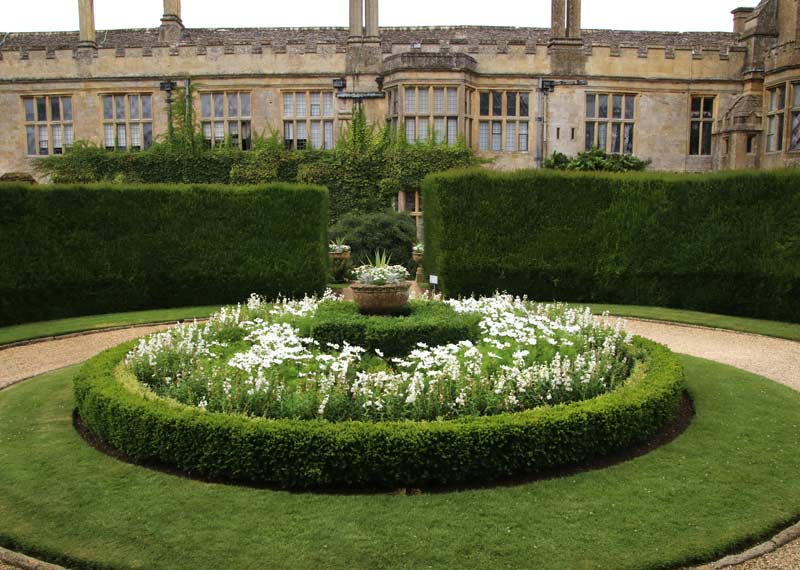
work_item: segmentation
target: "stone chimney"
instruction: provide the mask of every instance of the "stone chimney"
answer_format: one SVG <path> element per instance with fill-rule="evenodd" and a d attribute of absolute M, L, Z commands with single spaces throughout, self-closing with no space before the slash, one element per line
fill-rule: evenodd
<path fill-rule="evenodd" d="M 552 0 L 551 19 L 551 35 L 552 39 L 557 39 L 566 37 L 566 0 Z"/>
<path fill-rule="evenodd" d="M 379 41 L 379 0 L 366 0 L 366 30 L 365 34 L 368 39 L 372 41 Z"/>
<path fill-rule="evenodd" d="M 734 33 L 740 35 L 745 31 L 745 24 L 748 18 L 752 15 L 756 8 L 748 7 L 741 7 L 735 9 L 732 11 L 734 24 Z"/>
<path fill-rule="evenodd" d="M 350 31 L 349 35 L 351 40 L 356 40 L 361 41 L 364 34 L 364 15 L 363 10 L 364 0 L 350 0 L 350 9 L 349 13 Z"/>
<path fill-rule="evenodd" d="M 80 31 L 78 48 L 96 48 L 96 34 L 93 3 L 93 0 L 78 0 L 79 6 L 79 19 Z"/>
<path fill-rule="evenodd" d="M 581 27 L 581 0 L 567 0 L 567 18 L 566 25 L 567 37 L 576 39 L 581 38 L 582 34 Z"/>
<path fill-rule="evenodd" d="M 159 34 L 159 38 L 162 43 L 176 43 L 180 38 L 184 29 L 181 17 L 181 0 L 164 0 L 163 4 L 164 8 Z"/>

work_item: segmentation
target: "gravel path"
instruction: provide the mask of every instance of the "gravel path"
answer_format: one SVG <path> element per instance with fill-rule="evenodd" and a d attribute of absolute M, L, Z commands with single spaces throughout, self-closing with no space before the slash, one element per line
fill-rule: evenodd
<path fill-rule="evenodd" d="M 754 335 L 689 326 L 675 325 L 657 322 L 628 319 L 628 331 L 666 345 L 676 352 L 713 360 L 761 375 L 800 391 L 800 343 Z M 158 325 L 111 331 L 90 333 L 85 335 L 53 340 L 0 350 L 0 389 L 25 379 L 53 370 L 82 362 L 101 351 L 137 337 L 165 329 L 169 325 Z M 728 567 L 734 570 L 800 570 L 800 539 L 772 553 L 735 567 Z M 0 562 L 0 570 L 21 570 L 5 565 Z"/>

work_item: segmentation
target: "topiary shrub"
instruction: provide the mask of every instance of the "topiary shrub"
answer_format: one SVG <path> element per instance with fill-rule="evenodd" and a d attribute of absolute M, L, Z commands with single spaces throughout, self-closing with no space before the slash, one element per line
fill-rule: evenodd
<path fill-rule="evenodd" d="M 344 215 L 329 231 L 331 239 L 343 239 L 352 249 L 352 257 L 354 265 L 358 266 L 367 262 L 367 258 L 372 258 L 378 250 L 385 251 L 390 255 L 392 264 L 402 265 L 408 268 L 412 268 L 412 249 L 416 241 L 416 224 L 408 214 L 388 211 L 377 213 L 352 213 Z"/>
<path fill-rule="evenodd" d="M 36 180 L 33 176 L 28 173 L 14 172 L 9 172 L 11 173 L 6 173 L 0 176 L 0 183 L 7 183 L 14 182 L 18 183 L 37 184 Z"/>

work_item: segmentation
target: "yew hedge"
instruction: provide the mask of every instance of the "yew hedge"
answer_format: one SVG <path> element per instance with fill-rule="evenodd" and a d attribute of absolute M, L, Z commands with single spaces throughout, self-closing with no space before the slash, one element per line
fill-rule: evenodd
<path fill-rule="evenodd" d="M 474 170 L 431 175 L 423 184 L 427 271 L 438 275 L 445 295 L 489 294 L 497 290 L 526 295 L 538 301 L 552 300 L 662 306 L 800 323 L 800 171 L 741 172 L 694 175 L 652 174 L 586 174 L 537 171 L 502 173 Z"/>
<path fill-rule="evenodd" d="M 0 325 L 73 316 L 153 308 L 223 304 L 245 299 L 254 291 L 266 296 L 299 295 L 324 291 L 327 257 L 328 192 L 322 187 L 276 184 L 257 187 L 142 185 L 33 186 L 22 184 L 0 184 Z"/>
<path fill-rule="evenodd" d="M 386 488 L 485 483 L 513 476 L 543 474 L 562 467 L 580 465 L 646 441 L 677 416 L 684 389 L 683 370 L 678 358 L 665 347 L 639 338 L 634 341 L 642 356 L 630 380 L 618 390 L 588 401 L 515 413 L 451 421 L 415 422 L 329 422 L 321 420 L 277 420 L 211 413 L 163 399 L 135 387 L 133 379 L 124 379 L 118 366 L 133 343 L 113 348 L 87 361 L 74 381 L 77 410 L 85 425 L 104 442 L 137 462 L 163 464 L 195 476 L 289 488 Z"/>

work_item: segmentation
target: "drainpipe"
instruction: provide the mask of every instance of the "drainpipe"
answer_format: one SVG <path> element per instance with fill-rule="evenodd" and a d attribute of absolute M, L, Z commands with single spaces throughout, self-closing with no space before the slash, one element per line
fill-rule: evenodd
<path fill-rule="evenodd" d="M 538 91 L 537 114 L 536 120 L 537 128 L 537 135 L 535 159 L 535 164 L 536 168 L 542 168 L 544 161 L 545 125 L 546 114 L 547 96 L 553 89 L 552 81 L 540 79 Z"/>

